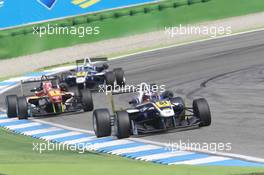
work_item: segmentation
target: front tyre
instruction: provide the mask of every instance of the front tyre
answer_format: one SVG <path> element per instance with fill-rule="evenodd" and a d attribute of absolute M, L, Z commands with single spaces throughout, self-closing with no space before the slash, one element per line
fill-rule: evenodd
<path fill-rule="evenodd" d="M 130 136 L 130 121 L 128 113 L 125 111 L 119 111 L 117 112 L 116 113 L 116 135 L 118 139 L 127 138 Z"/>
<path fill-rule="evenodd" d="M 8 118 L 12 118 L 17 117 L 17 95 L 9 95 L 7 96 L 6 97 L 6 102 L 7 112 L 7 116 Z"/>
<path fill-rule="evenodd" d="M 209 106 L 206 100 L 207 99 L 201 98 L 199 99 L 195 99 L 193 102 L 193 108 L 194 116 L 198 117 L 200 120 L 200 125 L 201 127 L 205 126 L 209 126 L 211 123 L 211 114 Z"/>
<path fill-rule="evenodd" d="M 116 80 L 117 85 L 121 86 L 125 85 L 125 77 L 124 70 L 121 68 L 117 68 L 113 70 L 115 74 Z"/>
<path fill-rule="evenodd" d="M 115 76 L 114 72 L 110 71 L 108 72 L 106 72 L 104 76 L 105 76 L 105 81 L 106 85 L 108 85 L 112 87 L 111 89 L 115 88 L 114 87 L 115 82 L 116 78 L 115 80 Z"/>
<path fill-rule="evenodd" d="M 86 89 L 83 89 L 81 92 L 82 103 L 83 105 L 83 109 L 85 112 L 92 111 L 94 108 L 93 100 L 92 96 L 92 92 L 91 94 L 90 90 Z"/>
<path fill-rule="evenodd" d="M 109 109 L 98 109 L 93 112 L 93 127 L 95 134 L 98 138 L 101 137 L 106 137 L 111 135 L 111 121 L 110 114 L 108 110 Z"/>
<path fill-rule="evenodd" d="M 28 119 L 29 116 L 28 111 L 28 105 L 27 101 L 25 97 L 18 97 L 17 102 L 17 109 L 18 119 L 20 120 L 24 119 Z"/>

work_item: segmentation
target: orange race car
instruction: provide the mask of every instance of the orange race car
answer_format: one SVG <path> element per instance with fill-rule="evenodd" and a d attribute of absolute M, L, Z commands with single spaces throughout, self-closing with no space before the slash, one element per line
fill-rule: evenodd
<path fill-rule="evenodd" d="M 29 117 L 42 116 L 73 112 L 85 112 L 93 110 L 93 102 L 91 92 L 87 89 L 79 90 L 76 88 L 70 91 L 65 83 L 58 84 L 58 77 L 54 76 L 42 76 L 41 78 L 37 78 L 24 81 L 21 81 L 21 86 L 22 96 L 18 97 L 17 95 L 10 95 L 6 96 L 7 115 L 9 118 L 16 117 L 20 119 L 26 119 Z M 30 89 L 30 94 L 24 94 L 24 89 Z M 32 89 L 32 85 L 36 87 Z"/>

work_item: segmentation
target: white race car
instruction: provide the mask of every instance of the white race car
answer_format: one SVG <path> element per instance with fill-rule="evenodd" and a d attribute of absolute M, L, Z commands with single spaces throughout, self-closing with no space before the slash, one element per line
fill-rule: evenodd
<path fill-rule="evenodd" d="M 113 69 L 113 71 L 108 70 L 109 66 L 106 62 L 108 58 L 88 58 L 86 59 L 76 60 L 76 68 L 68 72 L 66 72 L 62 73 L 60 78 L 62 82 L 66 83 L 70 86 L 78 86 L 78 88 L 82 89 L 86 87 L 86 88 L 93 89 L 98 89 L 98 85 L 109 85 L 113 86 L 116 84 L 121 86 L 125 84 L 125 76 L 124 72 L 122 68 L 117 68 Z"/>

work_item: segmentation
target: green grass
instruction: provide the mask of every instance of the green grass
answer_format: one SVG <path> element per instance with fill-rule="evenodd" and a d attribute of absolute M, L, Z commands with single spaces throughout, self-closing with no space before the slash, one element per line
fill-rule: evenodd
<path fill-rule="evenodd" d="M 137 161 L 110 155 L 91 152 L 83 154 L 80 154 L 76 152 L 62 151 L 45 152 L 41 154 L 35 151 L 32 151 L 32 142 L 43 142 L 38 140 L 8 132 L 7 130 L 0 129 L 0 174 L 15 175 L 51 175 L 70 175 L 74 174 L 83 175 L 91 174 L 96 175 L 100 175 L 104 174 L 111 175 L 123 174 L 128 175 L 133 175 L 137 174 L 141 175 L 161 175 L 159 174 L 168 175 L 204 175 L 208 174 L 213 175 L 229 175 L 234 174 L 264 172 L 264 168 L 249 168 L 227 167 L 216 167 L 182 166 L 169 166 Z"/>
<path fill-rule="evenodd" d="M 263 0 L 212 0 L 205 3 L 200 3 L 189 6 L 183 6 L 175 8 L 170 8 L 159 11 L 153 11 L 147 14 L 139 13 L 133 16 L 120 17 L 116 19 L 111 18 L 86 24 L 81 26 L 93 26 L 91 27 L 99 26 L 101 32 L 99 35 L 87 36 L 83 38 L 71 35 L 72 36 L 52 35 L 40 38 L 36 35 L 31 34 L 21 35 L 10 37 L 2 37 L 0 40 L 0 59 L 4 59 L 24 55 L 30 54 L 52 49 L 65 47 L 83 43 L 88 43 L 135 34 L 159 30 L 163 29 L 166 26 L 179 25 L 219 19 L 235 16 L 237 16 L 264 11 Z"/>

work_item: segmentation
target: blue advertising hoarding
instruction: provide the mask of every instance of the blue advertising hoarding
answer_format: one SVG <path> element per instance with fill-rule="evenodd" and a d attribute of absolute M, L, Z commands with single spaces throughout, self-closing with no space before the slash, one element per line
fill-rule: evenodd
<path fill-rule="evenodd" d="M 96 12 L 115 8 L 119 8 L 146 3 L 154 2 L 157 0 L 0 0 L 0 29 L 14 27 L 28 24 L 33 23 L 55 19 L 84 14 Z"/>

